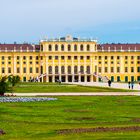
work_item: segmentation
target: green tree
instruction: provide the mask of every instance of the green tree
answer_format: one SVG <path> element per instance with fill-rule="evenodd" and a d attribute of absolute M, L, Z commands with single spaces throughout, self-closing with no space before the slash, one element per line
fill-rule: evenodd
<path fill-rule="evenodd" d="M 8 82 L 10 83 L 11 87 L 11 91 L 13 94 L 14 88 L 16 85 L 16 84 L 20 82 L 20 77 L 18 76 L 17 76 L 12 75 L 8 76 Z"/>
<path fill-rule="evenodd" d="M 5 93 L 10 90 L 8 81 L 8 77 L 6 76 L 2 77 L 1 75 L 0 80 L 0 96 L 4 96 L 4 92 Z"/>

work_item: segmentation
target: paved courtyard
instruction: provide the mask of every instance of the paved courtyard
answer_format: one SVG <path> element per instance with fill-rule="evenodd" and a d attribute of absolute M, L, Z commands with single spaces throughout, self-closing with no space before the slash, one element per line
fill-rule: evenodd
<path fill-rule="evenodd" d="M 74 84 L 88 86 L 95 86 L 104 87 L 108 87 L 108 83 L 98 82 L 86 83 L 88 82 L 84 83 L 80 82 L 82 83 L 68 83 L 70 84 Z M 128 83 L 112 83 L 111 88 L 115 88 L 124 89 L 128 89 Z M 134 90 L 140 90 L 140 85 L 138 84 L 134 84 Z"/>

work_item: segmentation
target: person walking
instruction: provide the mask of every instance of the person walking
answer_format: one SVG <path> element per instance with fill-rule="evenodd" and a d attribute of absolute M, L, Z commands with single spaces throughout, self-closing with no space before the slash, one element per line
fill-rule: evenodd
<path fill-rule="evenodd" d="M 134 89 L 134 83 L 135 82 L 131 81 L 131 89 Z"/>
<path fill-rule="evenodd" d="M 129 90 L 131 87 L 131 82 L 129 80 L 128 84 Z"/>
<path fill-rule="evenodd" d="M 111 80 L 108 80 L 108 86 L 111 87 Z"/>

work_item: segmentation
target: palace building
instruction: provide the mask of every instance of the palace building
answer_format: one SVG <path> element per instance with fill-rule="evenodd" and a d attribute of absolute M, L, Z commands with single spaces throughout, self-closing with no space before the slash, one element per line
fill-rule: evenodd
<path fill-rule="evenodd" d="M 4 76 L 5 75 L 19 75 L 24 82 L 30 81 L 47 82 L 55 82 L 59 81 L 66 82 L 96 82 L 112 80 L 112 82 L 117 82 L 140 81 L 140 44 L 98 44 L 96 40 L 91 39 L 87 39 L 75 38 L 71 36 L 67 36 L 62 38 L 52 39 L 47 39 L 41 40 L 38 45 L 26 44 L 0 44 L 0 75 Z"/>

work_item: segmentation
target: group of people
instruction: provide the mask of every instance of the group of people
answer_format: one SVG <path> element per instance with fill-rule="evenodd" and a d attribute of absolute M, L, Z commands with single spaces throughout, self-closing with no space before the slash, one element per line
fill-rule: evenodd
<path fill-rule="evenodd" d="M 134 82 L 133 81 L 129 82 L 131 81 L 128 82 L 128 87 L 129 89 L 133 89 L 134 87 Z"/>
<path fill-rule="evenodd" d="M 128 88 L 130 89 L 134 89 L 134 81 L 129 81 L 128 84 Z M 112 81 L 110 80 L 108 80 L 108 86 L 111 87 Z M 140 83 L 139 84 L 140 86 Z"/>

